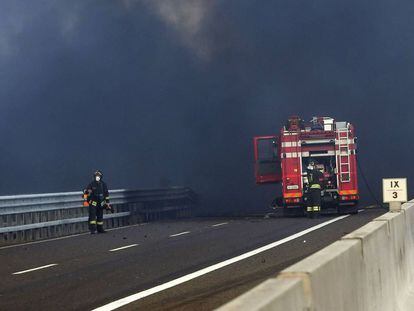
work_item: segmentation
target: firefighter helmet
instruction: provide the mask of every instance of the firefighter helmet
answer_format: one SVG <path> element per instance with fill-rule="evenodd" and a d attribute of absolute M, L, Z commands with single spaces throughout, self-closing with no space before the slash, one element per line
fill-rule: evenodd
<path fill-rule="evenodd" d="M 96 172 L 95 170 L 94 177 L 99 176 L 102 178 L 103 176 L 102 172 L 99 170 L 97 170 Z"/>

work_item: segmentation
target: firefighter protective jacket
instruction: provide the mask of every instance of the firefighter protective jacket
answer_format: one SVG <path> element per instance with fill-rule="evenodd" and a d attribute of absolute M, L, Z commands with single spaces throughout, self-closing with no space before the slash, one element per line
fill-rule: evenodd
<path fill-rule="evenodd" d="M 308 177 L 309 185 L 312 189 L 312 185 L 319 185 L 319 189 L 322 188 L 323 188 L 323 175 L 319 170 L 315 169 L 308 171 Z"/>
<path fill-rule="evenodd" d="M 104 203 L 109 204 L 109 194 L 107 186 L 105 182 L 101 181 L 97 182 L 98 181 L 92 181 L 87 187 L 85 191 L 89 193 L 88 201 L 91 207 L 92 206 L 96 206 L 100 205 L 101 207 Z"/>

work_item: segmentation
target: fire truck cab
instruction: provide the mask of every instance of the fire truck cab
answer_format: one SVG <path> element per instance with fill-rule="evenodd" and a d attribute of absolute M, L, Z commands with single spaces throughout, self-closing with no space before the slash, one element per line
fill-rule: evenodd
<path fill-rule="evenodd" d="M 282 195 L 278 201 L 286 214 L 290 214 L 289 211 L 297 211 L 305 213 L 309 190 L 308 176 L 309 172 L 308 167 L 311 165 L 323 174 L 323 185 L 321 191 L 321 211 L 334 210 L 340 213 L 357 213 L 356 205 L 359 199 L 357 179 L 356 139 L 354 126 L 350 123 L 337 121 L 330 117 L 315 117 L 309 122 L 305 122 L 297 116 L 291 116 L 278 135 L 274 135 L 254 137 L 255 176 L 257 184 L 274 183 L 282 183 Z"/>

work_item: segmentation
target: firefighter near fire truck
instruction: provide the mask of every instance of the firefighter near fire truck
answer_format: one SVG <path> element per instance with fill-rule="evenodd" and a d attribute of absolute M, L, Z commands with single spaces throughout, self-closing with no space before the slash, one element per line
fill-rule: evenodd
<path fill-rule="evenodd" d="M 86 207 L 88 207 L 88 211 L 89 215 L 88 220 L 89 229 L 91 234 L 100 233 L 106 233 L 103 227 L 103 213 L 104 209 L 112 212 L 113 214 L 114 211 L 112 207 L 109 203 L 109 192 L 106 183 L 102 180 L 103 176 L 102 172 L 98 170 L 94 173 L 93 177 L 93 181 L 86 187 L 83 193 L 84 205 Z"/>
<path fill-rule="evenodd" d="M 359 197 L 357 174 L 356 141 L 355 128 L 351 123 L 344 121 L 337 121 L 330 117 L 313 117 L 308 123 L 297 116 L 291 116 L 277 135 L 259 136 L 254 138 L 255 175 L 257 184 L 265 184 L 270 183 L 281 184 L 281 195 L 276 195 L 277 208 L 282 208 L 285 215 L 313 215 L 332 212 L 343 213 L 357 213 L 357 205 Z"/>
<path fill-rule="evenodd" d="M 306 173 L 307 183 L 307 187 L 305 193 L 304 199 L 306 202 L 306 211 L 309 216 L 314 216 L 318 214 L 321 210 L 321 195 L 323 184 L 323 174 L 317 168 L 314 162 L 311 162 L 308 167 Z"/>

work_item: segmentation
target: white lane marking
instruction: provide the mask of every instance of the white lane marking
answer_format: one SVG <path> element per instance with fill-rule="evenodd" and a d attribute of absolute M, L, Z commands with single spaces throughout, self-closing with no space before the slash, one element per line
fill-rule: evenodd
<path fill-rule="evenodd" d="M 187 231 L 179 233 L 171 235 L 170 236 L 170 237 L 174 237 L 182 235 L 189 234 L 190 232 L 191 231 Z"/>
<path fill-rule="evenodd" d="M 359 209 L 358 212 L 364 212 L 366 210 L 364 209 Z"/>
<path fill-rule="evenodd" d="M 162 291 L 186 282 L 206 274 L 240 261 L 266 251 L 293 240 L 314 231 L 350 216 L 351 215 L 343 215 L 309 228 L 285 238 L 238 256 L 213 265 L 165 283 L 129 296 L 123 298 L 97 308 L 91 311 L 111 311 L 133 302 Z"/>
<path fill-rule="evenodd" d="M 55 238 L 45 240 L 30 242 L 19 244 L 6 246 L 0 247 L 0 250 L 4 249 L 20 247 L 29 245 L 36 244 L 44 243 L 58 240 L 67 239 L 79 236 L 86 235 L 90 235 L 89 231 L 88 233 L 83 233 L 66 236 Z M 108 229 L 105 230 L 107 231 L 111 231 L 123 229 L 132 227 L 141 226 L 147 225 L 149 223 L 142 223 L 138 224 L 120 227 Z"/>
<path fill-rule="evenodd" d="M 139 244 L 132 244 L 130 245 L 129 245 L 113 249 L 112 249 L 108 251 L 113 252 L 129 248 L 137 246 Z"/>
<path fill-rule="evenodd" d="M 223 222 L 225 223 L 220 223 L 212 225 L 212 227 L 217 227 L 221 226 L 226 225 L 229 223 L 227 222 Z"/>
<path fill-rule="evenodd" d="M 30 269 L 22 271 L 12 273 L 13 275 L 17 275 L 26 273 L 42 269 L 48 268 L 53 266 L 57 266 L 59 264 L 51 264 L 43 266 Z"/>

